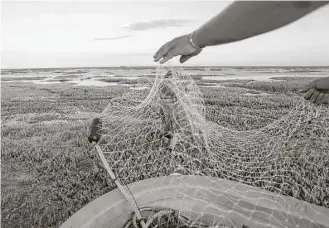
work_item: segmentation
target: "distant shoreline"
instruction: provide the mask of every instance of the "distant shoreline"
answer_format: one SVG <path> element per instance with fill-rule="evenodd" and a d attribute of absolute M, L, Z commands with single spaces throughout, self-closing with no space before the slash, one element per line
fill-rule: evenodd
<path fill-rule="evenodd" d="M 136 68 L 132 67 L 119 67 L 97 68 L 42 68 L 20 69 L 2 70 L 1 82 L 32 82 L 36 84 L 44 84 L 67 83 L 71 85 L 98 86 L 115 86 L 124 85 L 128 86 L 137 85 L 140 78 L 153 78 L 157 76 L 157 72 L 155 68 L 151 67 L 140 67 Z M 325 68 L 294 67 L 276 68 L 270 67 L 266 68 L 262 67 L 257 68 L 255 67 L 231 67 L 227 68 L 221 67 L 190 67 L 192 66 L 182 68 L 184 72 L 200 84 L 204 85 L 209 82 L 218 83 L 221 81 L 230 80 L 254 80 L 258 81 L 271 80 L 272 77 L 280 78 L 285 77 L 327 77 L 329 74 L 329 67 Z"/>
<path fill-rule="evenodd" d="M 92 66 L 88 67 L 51 67 L 31 68 L 1 68 L 1 72 L 3 70 L 30 70 L 59 69 L 116 69 L 120 68 L 127 69 L 134 69 L 138 68 L 139 69 L 144 69 L 155 68 L 158 66 L 106 66 Z M 237 69 L 241 68 L 245 69 L 254 68 L 269 68 L 280 69 L 301 68 L 329 68 L 329 66 L 214 66 L 205 66 L 199 65 L 201 66 L 193 65 L 176 65 L 172 67 L 191 68 L 233 68 Z"/>

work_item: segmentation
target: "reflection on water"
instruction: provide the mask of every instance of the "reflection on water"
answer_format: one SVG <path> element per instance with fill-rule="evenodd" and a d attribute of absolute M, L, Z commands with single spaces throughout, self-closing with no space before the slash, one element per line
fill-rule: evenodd
<path fill-rule="evenodd" d="M 69 83 L 75 84 L 73 85 L 75 86 L 117 86 L 118 84 L 118 82 L 105 82 L 97 80 L 91 79 L 87 79 L 89 80 L 74 80 Z"/>
<path fill-rule="evenodd" d="M 27 82 L 32 82 L 36 84 L 57 84 L 62 83 L 60 81 L 56 81 L 46 80 L 45 81 L 41 80 L 32 80 Z"/>
<path fill-rule="evenodd" d="M 203 75 L 202 80 L 214 80 L 218 81 L 227 80 L 252 80 L 267 81 L 278 80 L 272 78 L 276 77 L 274 78 L 293 77 L 325 77 L 329 76 L 329 72 L 324 72 L 321 74 L 315 74 L 311 72 L 308 74 L 295 74 L 269 73 L 268 74 L 264 73 L 243 74 L 237 75 L 231 75 L 211 76 L 204 76 Z"/>
<path fill-rule="evenodd" d="M 268 96 L 272 94 L 267 93 L 254 93 L 246 92 L 248 93 L 244 93 L 243 95 L 248 96 Z"/>
<path fill-rule="evenodd" d="M 145 86 L 143 87 L 130 87 L 130 89 L 135 90 L 144 90 L 150 88 L 150 87 Z"/>

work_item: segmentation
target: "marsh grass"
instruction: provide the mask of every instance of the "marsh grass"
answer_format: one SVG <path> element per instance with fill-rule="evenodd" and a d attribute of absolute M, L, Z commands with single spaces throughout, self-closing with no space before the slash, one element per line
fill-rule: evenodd
<path fill-rule="evenodd" d="M 76 88 L 54 85 L 37 85 L 30 83 L 10 83 L 2 85 L 2 130 L 1 134 L 2 144 L 2 223 L 2 227 L 57 227 L 73 213 L 87 203 L 114 188 L 112 183 L 98 161 L 94 152 L 88 142 L 86 137 L 88 133 L 89 121 L 93 116 L 93 114 L 101 111 L 112 97 L 118 96 L 124 92 L 124 88 L 118 89 L 112 87 L 110 91 L 97 88 Z M 34 98 L 27 101 L 24 97 Z"/>
<path fill-rule="evenodd" d="M 87 139 L 89 125 L 95 114 L 101 112 L 107 105 L 110 99 L 121 95 L 130 88 L 124 87 L 71 87 L 67 85 L 38 85 L 31 83 L 7 83 L 1 85 L 2 105 L 1 109 L 2 119 L 1 145 L 2 149 L 2 184 L 1 223 L 4 228 L 29 227 L 57 227 L 78 210 L 96 198 L 115 188 L 114 184 L 109 177 Z M 201 88 L 207 107 L 207 119 L 227 127 L 239 130 L 247 130 L 262 127 L 286 114 L 298 101 L 298 95 L 293 92 L 307 80 L 302 81 L 290 80 L 285 83 L 273 82 L 242 82 L 239 87 L 226 85 L 226 88 Z M 270 92 L 270 96 L 243 96 L 243 94 L 251 90 Z"/>

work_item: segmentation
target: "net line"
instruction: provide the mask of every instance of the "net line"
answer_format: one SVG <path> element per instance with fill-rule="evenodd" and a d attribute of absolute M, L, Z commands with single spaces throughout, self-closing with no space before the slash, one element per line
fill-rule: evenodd
<path fill-rule="evenodd" d="M 126 184 L 153 177 L 165 176 L 175 172 L 185 175 L 197 175 L 223 178 L 289 196 L 322 206 L 329 207 L 328 202 L 325 198 L 329 188 L 328 173 L 329 123 L 328 108 L 323 106 L 318 107 L 307 102 L 301 102 L 285 116 L 262 128 L 246 131 L 239 131 L 224 127 L 205 119 L 206 107 L 200 91 L 197 85 L 188 73 L 177 67 L 158 66 L 155 78 L 142 78 L 137 88 L 119 98 L 113 98 L 100 116 L 102 120 L 102 139 L 100 144 L 108 162 L 122 183 Z M 313 192 L 318 192 L 323 197 L 315 196 Z M 169 214 L 174 212 L 168 209 Z"/>

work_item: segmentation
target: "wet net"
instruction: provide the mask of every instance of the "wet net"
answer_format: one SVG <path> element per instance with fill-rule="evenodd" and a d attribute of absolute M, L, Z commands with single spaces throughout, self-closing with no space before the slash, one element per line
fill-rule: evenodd
<path fill-rule="evenodd" d="M 326 209 L 329 205 L 329 109 L 325 106 L 318 106 L 302 101 L 283 117 L 262 128 L 248 131 L 239 131 L 224 127 L 206 119 L 206 106 L 198 86 L 188 73 L 177 67 L 158 66 L 155 78 L 141 78 L 137 87 L 120 97 L 112 99 L 100 116 L 102 122 L 100 147 L 109 165 L 120 182 L 125 185 L 130 184 L 129 191 L 138 206 L 145 224 L 150 227 L 268 227 L 263 224 L 275 224 L 279 227 L 292 227 L 314 225 L 317 220 L 323 219 L 323 215 L 314 204 Z M 134 193 L 134 182 L 149 179 L 149 185 L 144 186 L 146 193 Z M 125 227 L 140 227 L 140 219 L 133 218 L 126 223 Z M 150 178 L 167 176 L 163 179 L 150 179 Z M 312 217 L 305 214 L 313 211 Z M 146 191 L 153 188 L 154 192 Z M 301 214 L 307 217 L 300 218 Z"/>

